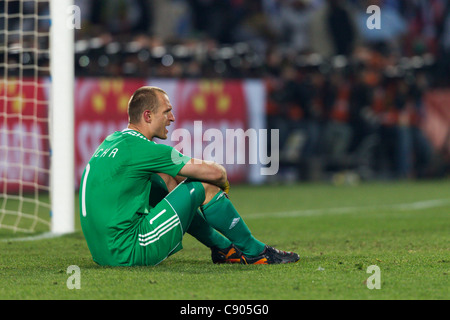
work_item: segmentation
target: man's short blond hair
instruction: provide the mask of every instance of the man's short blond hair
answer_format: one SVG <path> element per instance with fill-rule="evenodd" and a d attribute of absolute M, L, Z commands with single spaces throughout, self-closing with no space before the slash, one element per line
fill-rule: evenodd
<path fill-rule="evenodd" d="M 140 122 L 141 117 L 142 113 L 146 110 L 150 110 L 152 112 L 156 112 L 159 106 L 159 101 L 158 94 L 168 94 L 162 89 L 157 87 L 151 86 L 145 86 L 136 90 L 133 94 L 129 101 L 128 106 L 128 119 L 129 123 L 136 124 Z"/>

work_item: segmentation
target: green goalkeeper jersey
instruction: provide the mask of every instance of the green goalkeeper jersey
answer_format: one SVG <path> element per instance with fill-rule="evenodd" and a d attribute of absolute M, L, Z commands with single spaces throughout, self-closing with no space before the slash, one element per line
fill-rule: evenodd
<path fill-rule="evenodd" d="M 129 245 L 130 238 L 136 235 L 139 224 L 143 216 L 147 215 L 152 208 L 149 202 L 152 181 L 152 177 L 157 173 L 165 173 L 175 177 L 181 169 L 190 159 L 170 146 L 159 144 L 149 140 L 139 132 L 129 129 L 109 135 L 96 150 L 86 167 L 81 178 L 80 193 L 80 217 L 82 229 L 94 260 L 100 264 L 117 264 L 117 256 L 131 256 L 133 247 Z"/>

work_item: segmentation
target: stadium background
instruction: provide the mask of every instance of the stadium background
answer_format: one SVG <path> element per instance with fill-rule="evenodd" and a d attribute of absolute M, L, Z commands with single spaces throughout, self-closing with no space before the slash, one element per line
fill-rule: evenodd
<path fill-rule="evenodd" d="M 190 0 L 157 1 L 135 0 L 104 0 L 94 1 L 74 0 L 81 13 L 81 28 L 76 31 L 75 56 L 76 67 L 75 134 L 76 178 L 78 183 L 83 167 L 101 140 L 112 131 L 126 127 L 126 104 L 132 92 L 141 85 L 154 84 L 170 90 L 179 126 L 198 120 L 204 121 L 204 127 L 271 129 L 280 129 L 280 172 L 266 180 L 280 182 L 332 180 L 337 183 L 354 183 L 360 180 L 441 178 L 449 175 L 450 159 L 450 76 L 450 4 L 446 0 L 418 1 L 263 0 L 230 0 L 226 1 Z M 365 11 L 371 3 L 381 7 L 381 30 L 370 30 L 365 23 L 370 15 Z M 261 181 L 250 177 L 244 165 L 228 167 L 232 182 Z M 40 20 L 40 29 L 48 29 L 48 21 Z M 44 123 L 42 128 L 27 128 L 32 131 L 45 131 Z M 14 2 L 9 3 L 10 14 L 14 13 Z M 48 9 L 43 2 L 41 10 L 43 15 Z M 25 87 L 23 93 L 25 100 L 29 89 Z M 40 65 L 48 63 L 43 55 Z M 14 29 L 14 21 L 10 21 L 10 28 Z M 39 148 L 46 148 L 44 141 Z"/>

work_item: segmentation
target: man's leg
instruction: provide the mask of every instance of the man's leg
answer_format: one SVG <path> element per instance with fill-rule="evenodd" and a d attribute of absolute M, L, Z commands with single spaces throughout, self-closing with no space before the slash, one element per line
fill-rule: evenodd
<path fill-rule="evenodd" d="M 201 207 L 204 214 L 205 218 L 209 224 L 222 233 L 243 253 L 240 257 L 240 262 L 244 264 L 275 264 L 296 262 L 300 259 L 297 253 L 281 251 L 267 245 L 254 238 L 250 231 L 225 193 L 217 187 L 209 184 L 203 183 L 205 190 L 205 201 Z"/>
<path fill-rule="evenodd" d="M 209 247 L 217 247 L 223 249 L 229 247 L 232 243 L 245 254 L 252 256 L 256 256 L 264 250 L 264 244 L 255 239 L 246 225 L 224 193 L 220 188 L 210 184 L 188 179 L 177 185 L 173 184 L 170 179 L 165 182 L 168 188 L 175 186 L 174 189 L 155 206 L 155 212 L 160 212 L 164 210 L 176 212 L 179 218 L 182 227 L 183 233 L 188 232 L 205 245 Z M 156 191 L 156 187 L 162 181 L 152 183 L 152 193 Z M 197 210 L 200 206 L 204 217 L 200 216 Z M 162 176 L 162 180 L 168 177 Z M 168 204 L 172 210 L 168 210 Z M 153 219 L 150 215 L 149 219 Z"/>
<path fill-rule="evenodd" d="M 175 187 L 161 202 L 167 201 L 179 217 L 184 232 L 188 232 L 201 242 L 210 248 L 215 247 L 222 249 L 228 248 L 232 243 L 246 255 L 252 256 L 256 256 L 264 250 L 265 245 L 253 237 L 250 231 L 223 191 L 219 188 L 210 184 L 187 179 Z M 198 214 L 197 207 L 202 209 L 204 218 Z M 170 181 L 167 184 L 169 188 L 172 185 Z M 158 203 L 157 207 L 163 206 Z"/>
<path fill-rule="evenodd" d="M 215 229 L 222 233 L 226 237 L 240 250 L 246 255 L 251 256 L 257 256 L 264 250 L 265 244 L 254 238 L 249 229 L 225 193 L 218 187 L 206 183 L 202 183 L 205 189 L 205 201 L 201 208 L 206 221 Z"/>
<path fill-rule="evenodd" d="M 199 209 L 197 209 L 193 216 L 189 225 L 184 225 L 184 230 L 206 246 L 210 248 L 214 247 L 222 249 L 228 248 L 231 244 L 229 240 L 219 233 L 208 224 L 203 217 L 203 215 Z M 153 177 L 150 203 L 153 207 L 178 186 L 179 182 L 174 178 L 166 174 L 158 174 Z"/>
<path fill-rule="evenodd" d="M 201 243 L 210 248 L 215 247 L 222 249 L 228 248 L 232 243 L 226 238 L 210 226 L 204 219 L 202 214 L 198 208 L 196 213 L 195 213 L 187 231 L 187 233 L 191 235 L 197 239 Z"/>

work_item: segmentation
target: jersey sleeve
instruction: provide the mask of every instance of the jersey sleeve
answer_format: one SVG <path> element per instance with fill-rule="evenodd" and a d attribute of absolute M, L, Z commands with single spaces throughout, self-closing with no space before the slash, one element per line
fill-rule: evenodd
<path fill-rule="evenodd" d="M 137 147 L 133 149 L 132 160 L 137 169 L 140 171 L 169 174 L 170 176 L 175 177 L 187 162 L 189 162 L 191 158 L 181 153 L 171 146 L 160 144 L 150 141 L 141 141 Z"/>

